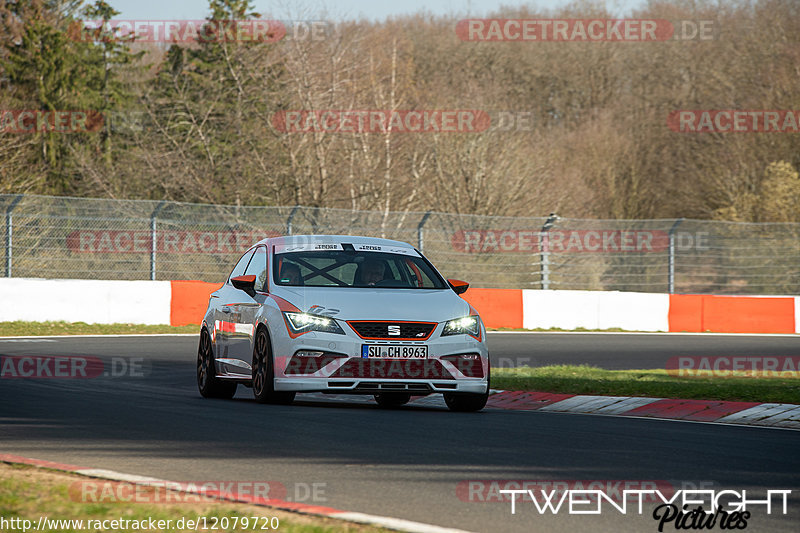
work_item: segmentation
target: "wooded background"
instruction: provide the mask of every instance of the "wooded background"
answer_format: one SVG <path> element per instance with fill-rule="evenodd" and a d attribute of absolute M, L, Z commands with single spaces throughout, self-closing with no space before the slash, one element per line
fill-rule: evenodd
<path fill-rule="evenodd" d="M 464 42 L 455 33 L 459 16 L 406 15 L 381 22 L 351 21 L 329 25 L 323 38 L 286 38 L 274 43 L 214 42 L 176 45 L 102 40 L 86 42 L 73 36 L 76 20 L 120 18 L 108 3 L 55 0 L 0 0 L 0 110 L 96 110 L 106 117 L 99 133 L 0 133 L 0 192 L 272 206 L 298 205 L 392 212 L 431 210 L 463 214 L 545 217 L 550 212 L 574 218 L 641 219 L 681 217 L 737 221 L 800 222 L 800 133 L 677 133 L 666 126 L 670 111 L 688 109 L 800 110 L 800 3 L 795 0 L 725 1 L 652 1 L 632 18 L 714 20 L 716 39 L 703 41 L 632 42 Z M 476 109 L 491 112 L 531 113 L 531 128 L 462 133 L 281 133 L 271 126 L 271 117 L 280 110 L 408 110 Z M 507 18 L 615 18 L 601 6 L 580 2 L 552 12 L 502 8 L 491 16 Z M 209 19 L 272 18 L 269 13 L 255 13 L 247 0 L 210 0 Z M 299 19 L 315 20 L 315 13 L 301 13 Z"/>

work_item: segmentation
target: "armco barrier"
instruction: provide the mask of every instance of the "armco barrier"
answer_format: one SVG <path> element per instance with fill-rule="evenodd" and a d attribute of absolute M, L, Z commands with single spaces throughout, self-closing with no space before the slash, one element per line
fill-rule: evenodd
<path fill-rule="evenodd" d="M 56 321 L 81 322 L 101 324 L 120 323 L 151 324 L 168 324 L 170 320 L 171 293 L 169 281 L 127 281 L 18 278 L 0 278 L 0 321 Z"/>
<path fill-rule="evenodd" d="M 766 297 L 691 295 L 674 295 L 630 292 L 491 289 L 472 288 L 463 297 L 477 309 L 487 326 L 491 328 L 565 329 L 619 329 L 637 331 L 755 333 L 800 333 L 800 296 Z M 0 321 L 65 321 L 107 324 L 113 323 L 166 324 L 177 326 L 200 323 L 211 293 L 219 288 L 219 284 L 196 281 L 142 281 L 56 280 L 25 278 L 0 279 Z"/>

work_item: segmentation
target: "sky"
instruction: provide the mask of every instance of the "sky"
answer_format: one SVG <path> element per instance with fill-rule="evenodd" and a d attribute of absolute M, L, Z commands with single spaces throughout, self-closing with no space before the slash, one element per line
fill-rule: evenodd
<path fill-rule="evenodd" d="M 364 18 L 372 20 L 382 20 L 389 16 L 407 14 L 424 11 L 439 15 L 452 14 L 475 16 L 484 16 L 502 5 L 511 6 L 533 5 L 542 8 L 556 8 L 567 4 L 571 0 L 534 0 L 530 1 L 516 0 L 304 0 L 298 1 L 276 0 L 254 0 L 255 11 L 269 17 L 279 19 L 311 19 L 342 20 Z M 107 0 L 120 13 L 118 19 L 139 20 L 204 19 L 208 12 L 208 2 L 204 0 Z M 613 15 L 620 16 L 644 4 L 646 0 L 606 0 L 606 4 Z"/>

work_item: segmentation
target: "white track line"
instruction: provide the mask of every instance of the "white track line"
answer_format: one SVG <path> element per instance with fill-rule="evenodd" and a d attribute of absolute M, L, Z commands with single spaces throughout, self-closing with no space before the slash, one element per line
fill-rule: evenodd
<path fill-rule="evenodd" d="M 294 512 L 346 521 L 379 526 L 409 533 L 471 533 L 465 530 L 440 526 L 385 516 L 375 515 L 357 512 L 343 511 L 333 509 L 328 512 L 321 512 L 312 510 L 319 506 L 309 505 L 307 509 L 299 508 L 287 510 L 278 505 L 273 507 L 290 512 Z M 104 479 L 125 482 L 137 485 L 150 486 L 154 485 L 168 487 L 169 489 L 187 493 L 203 495 L 202 491 L 180 482 L 175 482 L 147 476 L 132 475 L 105 469 L 76 468 L 78 469 L 62 469 L 62 471 L 87 477 Z M 250 501 L 245 498 L 226 497 L 224 500 L 270 508 L 274 506 L 260 504 Z M 59 464 L 53 463 L 46 468 L 57 468 Z"/>
<path fill-rule="evenodd" d="M 699 424 L 707 424 L 731 427 L 761 429 L 791 431 L 800 431 L 800 425 L 797 427 L 791 427 L 771 425 L 745 424 L 732 422 L 706 421 L 648 416 L 611 414 L 607 414 L 596 412 L 588 413 L 584 413 L 569 411 L 545 411 L 546 415 L 557 416 L 561 415 L 576 416 L 594 416 L 641 420 L 647 420 L 671 422 Z M 506 410 L 506 412 L 516 412 L 529 414 L 542 412 L 542 408 L 537 410 Z"/>
<path fill-rule="evenodd" d="M 380 526 L 400 531 L 419 533 L 469 533 L 464 530 L 443 527 L 400 519 L 371 515 L 355 512 L 343 512 L 329 515 L 325 515 L 353 522 Z"/>

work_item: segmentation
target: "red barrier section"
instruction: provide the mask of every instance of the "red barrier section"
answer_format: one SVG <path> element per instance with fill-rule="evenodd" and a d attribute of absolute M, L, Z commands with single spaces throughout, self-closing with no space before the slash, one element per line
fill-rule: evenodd
<path fill-rule="evenodd" d="M 203 281 L 171 281 L 171 288 L 172 294 L 171 298 L 170 321 L 170 325 L 175 326 L 180 326 L 192 324 L 200 324 L 208 305 L 209 298 L 211 293 L 220 288 L 220 284 L 201 282 Z"/>
<path fill-rule="evenodd" d="M 669 330 L 673 332 L 685 331 L 690 332 L 699 332 L 706 331 L 726 333 L 795 333 L 794 299 L 790 297 L 756 297 L 734 296 L 692 295 L 670 295 Z"/>
<path fill-rule="evenodd" d="M 743 333 L 794 333 L 794 298 L 768 298 L 746 297 L 704 296 L 703 305 L 703 324 L 706 330 L 722 332 Z"/>
<path fill-rule="evenodd" d="M 523 328 L 523 309 L 522 290 L 514 289 L 493 289 L 471 288 L 461 296 L 478 311 L 486 327 L 491 328 Z"/>
<path fill-rule="evenodd" d="M 671 294 L 669 301 L 669 307 L 668 320 L 670 332 L 703 332 L 703 295 L 679 295 Z"/>

